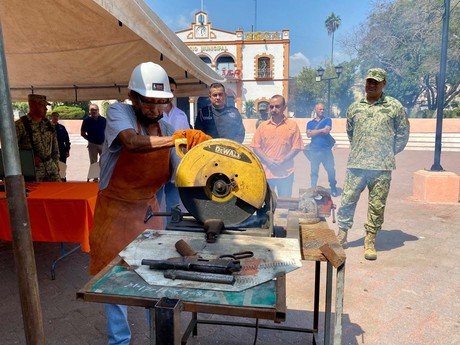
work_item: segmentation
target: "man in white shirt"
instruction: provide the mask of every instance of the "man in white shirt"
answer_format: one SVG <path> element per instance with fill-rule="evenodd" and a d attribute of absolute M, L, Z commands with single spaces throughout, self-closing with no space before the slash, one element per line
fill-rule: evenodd
<path fill-rule="evenodd" d="M 173 147 L 172 151 L 173 171 L 171 179 L 158 191 L 157 195 L 160 205 L 162 204 L 163 194 L 165 197 L 165 207 L 166 212 L 170 212 L 172 208 L 178 205 L 181 205 L 179 193 L 177 188 L 175 185 L 175 170 L 181 159 L 175 154 L 175 150 Z M 186 114 L 182 110 L 177 108 L 171 101 L 164 110 L 163 115 L 163 119 L 168 123 L 176 130 L 183 130 L 191 128 Z M 177 83 L 172 77 L 168 77 L 171 90 L 174 96 L 177 89 Z M 168 221 L 171 219 L 168 216 Z"/>
<path fill-rule="evenodd" d="M 171 102 L 168 106 L 163 113 L 163 119 L 168 123 L 173 126 L 174 129 L 178 130 L 185 129 L 189 129 L 191 128 L 186 114 L 182 110 L 178 108 Z M 175 81 L 172 77 L 168 77 L 171 89 L 174 96 L 177 89 L 177 85 Z"/>

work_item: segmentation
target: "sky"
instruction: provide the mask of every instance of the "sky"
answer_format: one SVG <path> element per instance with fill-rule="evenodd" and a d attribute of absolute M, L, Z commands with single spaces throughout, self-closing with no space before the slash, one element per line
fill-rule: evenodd
<path fill-rule="evenodd" d="M 340 38 L 352 32 L 360 23 L 364 23 L 372 7 L 372 0 L 246 0 L 144 0 L 173 32 L 190 27 L 194 18 L 194 14 L 202 9 L 208 13 L 208 18 L 214 28 L 225 30 L 232 32 L 240 28 L 246 31 L 279 31 L 283 29 L 290 29 L 290 75 L 295 76 L 303 67 L 318 68 L 331 59 L 331 38 L 328 34 L 324 24 L 327 17 L 333 13 L 341 18 L 341 25 L 335 33 L 334 56 L 334 65 L 350 60 L 350 56 L 344 53 L 338 42 Z"/>

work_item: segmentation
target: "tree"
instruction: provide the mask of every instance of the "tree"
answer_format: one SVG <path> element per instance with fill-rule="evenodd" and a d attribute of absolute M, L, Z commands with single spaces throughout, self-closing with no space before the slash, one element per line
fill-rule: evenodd
<path fill-rule="evenodd" d="M 304 67 L 300 73 L 291 81 L 289 89 L 290 90 L 289 103 L 289 110 L 294 112 L 296 117 L 302 117 L 300 118 L 310 117 L 310 115 L 316 102 L 322 97 L 322 85 L 315 82 L 316 74 L 316 70 L 311 68 Z"/>
<path fill-rule="evenodd" d="M 376 0 L 373 12 L 368 17 L 367 21 L 351 36 L 341 43 L 354 51 L 360 61 L 362 77 L 369 67 L 382 67 L 387 70 L 389 83 L 385 89 L 387 94 L 395 96 L 409 109 L 417 105 L 422 100 L 432 110 L 436 108 L 437 100 L 437 81 L 439 70 L 442 17 L 444 12 L 444 5 L 442 0 L 396 0 L 390 2 L 386 0 Z M 454 33 L 460 29 L 460 11 L 451 11 L 447 71 L 446 100 L 444 105 L 448 106 L 460 93 L 460 61 L 459 38 Z"/>
<path fill-rule="evenodd" d="M 327 28 L 328 35 L 332 36 L 331 61 L 332 66 L 333 64 L 334 42 L 334 36 L 335 32 L 339 27 L 341 23 L 341 19 L 338 15 L 337 17 L 332 11 L 331 15 L 326 18 L 325 24 L 326 30 Z"/>
<path fill-rule="evenodd" d="M 29 110 L 28 103 L 29 102 L 13 102 L 12 105 L 13 110 L 17 110 L 22 114 L 27 114 Z"/>
<path fill-rule="evenodd" d="M 317 102 L 327 102 L 327 82 L 316 82 L 316 70 L 311 68 L 304 67 L 300 73 L 291 82 L 289 87 L 290 91 L 289 102 L 290 110 L 294 111 L 297 117 L 310 117 L 312 110 Z M 350 60 L 352 61 L 342 63 L 343 71 L 340 78 L 332 80 L 331 85 L 331 106 L 337 109 L 336 115 L 345 116 L 346 109 L 354 100 L 354 96 L 353 92 L 356 78 L 356 72 L 358 69 L 358 60 Z M 335 71 L 334 67 L 331 63 L 326 63 L 326 67 L 325 75 L 334 75 Z"/>

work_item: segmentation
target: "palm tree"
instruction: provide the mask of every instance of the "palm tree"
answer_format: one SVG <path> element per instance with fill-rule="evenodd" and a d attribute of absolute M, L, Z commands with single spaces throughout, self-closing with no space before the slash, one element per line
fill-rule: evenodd
<path fill-rule="evenodd" d="M 327 17 L 325 22 L 325 26 L 328 32 L 328 35 L 332 35 L 332 40 L 331 61 L 331 65 L 333 65 L 333 61 L 334 43 L 334 34 L 335 32 L 339 27 L 341 23 L 341 17 L 337 16 L 332 12 L 330 16 Z"/>

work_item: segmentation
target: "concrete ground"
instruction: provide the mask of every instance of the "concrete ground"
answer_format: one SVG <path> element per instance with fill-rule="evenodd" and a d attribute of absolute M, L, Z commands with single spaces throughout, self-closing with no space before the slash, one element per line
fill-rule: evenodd
<path fill-rule="evenodd" d="M 413 172 L 423 169 L 430 169 L 434 159 L 434 153 L 425 151 L 405 151 L 398 156 L 387 206 L 384 226 L 377 240 L 378 260 L 372 262 L 363 259 L 363 223 L 366 216 L 367 198 L 364 192 L 356 211 L 355 224 L 349 235 L 350 247 L 347 251 L 343 325 L 343 344 L 397 345 L 460 344 L 460 269 L 457 246 L 460 241 L 460 204 L 423 203 L 412 199 Z M 46 343 L 52 345 L 105 345 L 105 319 L 102 305 L 77 301 L 74 294 L 90 279 L 88 272 L 89 256 L 77 251 L 57 265 L 56 280 L 51 280 L 50 269 L 51 261 L 60 255 L 59 243 L 35 243 L 34 244 L 46 339 Z M 0 242 L 0 320 L 0 345 L 26 344 L 11 242 Z M 287 300 L 288 312 L 284 325 L 309 327 L 312 319 L 313 279 L 314 263 L 304 262 L 303 268 L 288 274 Z M 199 336 L 190 340 L 188 344 L 252 344 L 254 340 L 254 329 L 199 325 Z M 89 164 L 86 149 L 80 142 L 74 142 L 68 164 L 68 180 L 85 182 Z M 298 344 L 311 342 L 311 335 L 260 329 L 257 344 Z M 133 337 L 132 344 L 148 344 L 148 338 L 145 311 L 140 308 L 129 308 Z M 309 166 L 302 154 L 296 158 L 295 196 L 298 189 L 309 187 Z M 460 152 L 444 152 L 441 157 L 441 164 L 445 170 L 460 174 Z M 336 149 L 335 154 L 338 185 L 343 185 L 348 149 Z M 319 184 L 327 187 L 326 173 L 322 169 Z M 329 217 L 328 222 L 335 231 L 337 226 Z M 183 313 L 183 325 L 190 315 Z M 334 199 L 339 207 L 340 197 Z M 213 319 L 222 319 L 217 316 L 207 316 Z"/>

